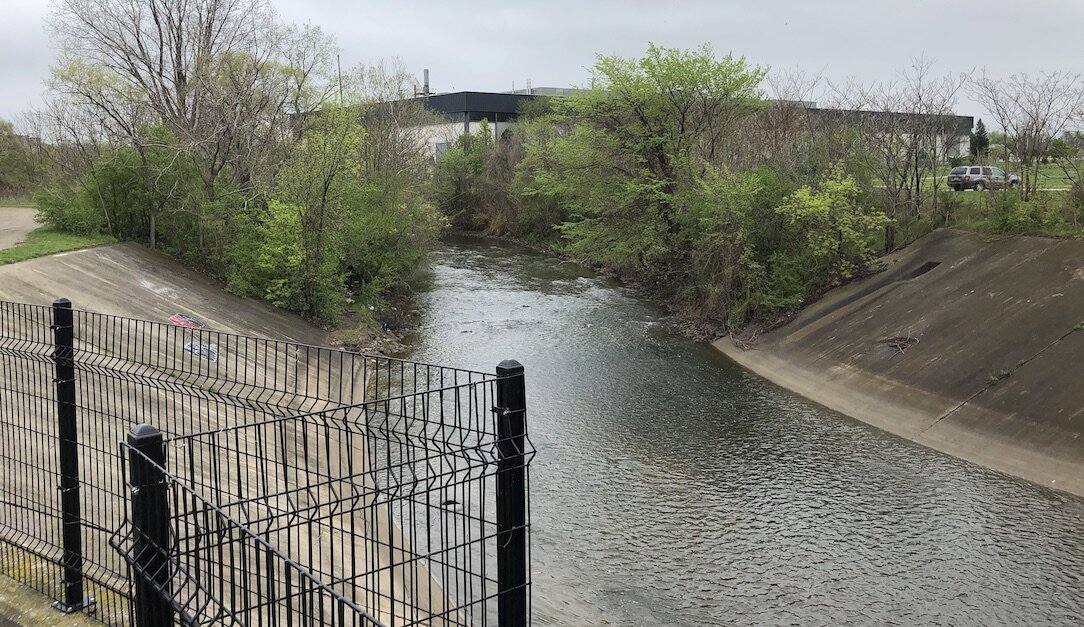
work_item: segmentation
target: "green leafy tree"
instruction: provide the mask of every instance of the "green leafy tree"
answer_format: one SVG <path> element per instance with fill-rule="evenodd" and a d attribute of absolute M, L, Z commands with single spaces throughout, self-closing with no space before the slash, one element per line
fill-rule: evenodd
<path fill-rule="evenodd" d="M 359 193 L 359 149 L 365 135 L 354 113 L 347 108 L 327 107 L 312 124 L 303 140 L 295 143 L 291 153 L 281 169 L 267 208 L 245 218 L 230 249 L 232 265 L 228 280 L 231 290 L 241 294 L 258 295 L 278 306 L 300 312 L 318 321 L 329 323 L 336 321 L 344 301 L 345 273 L 343 267 L 344 234 Z"/>
<path fill-rule="evenodd" d="M 560 227 L 571 253 L 586 259 L 640 272 L 675 253 L 685 194 L 692 192 L 709 167 L 724 164 L 739 130 L 739 122 L 757 110 L 763 102 L 760 86 L 766 70 L 730 55 L 717 57 L 707 44 L 691 52 L 651 45 L 640 60 L 601 55 L 594 68 L 592 89 L 554 101 L 554 123 L 570 128 L 550 149 L 550 162 L 529 188 L 534 192 L 562 197 L 572 218 Z"/>
<path fill-rule="evenodd" d="M 727 327 L 739 326 L 762 311 L 787 308 L 801 298 L 801 294 L 766 296 L 774 262 L 763 254 L 778 222 L 771 211 L 778 201 L 772 175 L 763 170 L 741 174 L 710 168 L 694 191 L 685 199 L 687 211 L 683 213 L 681 228 L 682 247 L 688 250 L 689 271 L 683 291 L 677 295 L 689 307 Z"/>
<path fill-rule="evenodd" d="M 448 220 L 456 227 L 477 231 L 482 225 L 481 218 L 478 214 L 481 201 L 481 180 L 485 159 L 493 144 L 493 136 L 487 121 L 483 120 L 478 131 L 474 133 L 465 133 L 459 136 L 454 145 L 448 148 L 438 159 L 434 184 L 434 195 L 437 203 Z"/>
<path fill-rule="evenodd" d="M 861 191 L 855 180 L 838 168 L 815 187 L 803 187 L 795 192 L 777 208 L 778 214 L 784 218 L 787 229 L 793 236 L 804 241 L 796 251 L 808 294 L 814 294 L 859 276 L 866 270 L 873 255 L 871 243 L 874 237 L 889 221 L 882 212 L 861 203 Z"/>
<path fill-rule="evenodd" d="M 552 118 L 544 114 L 536 117 L 520 118 L 514 129 L 513 141 L 518 142 L 520 160 L 515 164 L 509 193 L 511 214 L 506 219 L 508 230 L 503 233 L 541 243 L 556 240 L 558 236 L 557 226 L 568 220 L 568 208 L 563 199 L 568 195 L 549 174 L 555 159 L 554 152 L 556 143 L 566 130 L 553 122 Z"/>
<path fill-rule="evenodd" d="M 417 182 L 407 185 L 399 177 L 391 176 L 372 163 L 366 169 L 364 156 L 370 136 L 359 122 L 355 107 L 327 107 L 310 123 L 302 140 L 294 143 L 289 157 L 282 167 L 267 207 L 241 214 L 229 252 L 231 263 L 229 286 L 235 293 L 260 296 L 278 306 L 297 311 L 321 323 L 334 324 L 347 303 L 348 294 L 367 303 L 375 303 L 401 284 L 421 262 L 440 224 Z"/>
<path fill-rule="evenodd" d="M 438 235 L 441 223 L 436 212 L 423 195 L 424 190 L 415 185 L 389 188 L 377 181 L 363 181 L 348 214 L 342 237 L 349 244 L 343 247 L 343 263 L 349 290 L 361 304 L 378 302 L 386 294 L 401 288 L 408 277 L 424 262 L 431 243 Z"/>
<path fill-rule="evenodd" d="M 981 118 L 977 122 L 975 129 L 971 134 L 969 151 L 972 156 L 979 157 L 985 157 L 988 152 L 990 144 L 990 139 L 984 123 Z"/>
<path fill-rule="evenodd" d="M 440 222 L 425 191 L 431 165 L 420 135 L 437 117 L 420 102 L 407 102 L 415 82 L 399 65 L 379 65 L 342 74 L 333 70 L 337 46 L 317 27 L 282 24 L 265 1 L 131 3 L 124 0 L 58 0 L 50 23 L 62 55 L 52 74 L 46 108 L 37 114 L 53 167 L 52 181 L 38 195 L 43 218 L 62 229 L 85 232 L 107 231 L 119 238 L 141 241 L 198 264 L 210 274 L 226 278 L 230 291 L 263 298 L 322 322 L 334 322 L 351 295 L 362 293 L 374 306 L 417 267 Z"/>
<path fill-rule="evenodd" d="M 341 230 L 348 218 L 351 203 L 356 199 L 360 163 L 358 154 L 365 133 L 350 109 L 329 107 L 322 112 L 319 121 L 296 146 L 280 173 L 274 198 L 295 210 L 298 216 L 299 235 L 304 261 L 296 288 L 300 293 L 303 313 L 319 319 L 334 319 L 336 301 L 342 292 L 342 278 L 339 273 L 339 261 L 341 257 Z"/>
<path fill-rule="evenodd" d="M 16 133 L 12 124 L 6 120 L 0 119 L 0 194 L 24 194 L 34 189 L 39 183 L 43 173 L 40 161 L 36 158 L 30 139 L 21 136 Z"/>

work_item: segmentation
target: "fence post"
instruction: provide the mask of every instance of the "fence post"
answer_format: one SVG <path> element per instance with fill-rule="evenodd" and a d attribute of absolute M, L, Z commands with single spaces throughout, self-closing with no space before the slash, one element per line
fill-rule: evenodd
<path fill-rule="evenodd" d="M 134 587 L 135 615 L 135 627 L 153 627 L 173 625 L 172 592 L 170 588 L 171 571 L 166 552 L 170 549 L 168 488 L 163 470 L 165 463 L 165 451 L 162 433 L 150 424 L 132 426 L 127 436 L 130 480 L 133 536 L 133 554 L 136 562 Z"/>
<path fill-rule="evenodd" d="M 497 381 L 497 425 L 498 429 L 497 502 L 496 506 L 497 536 L 498 627 L 520 627 L 528 624 L 527 585 L 526 498 L 525 448 L 526 416 L 524 368 L 518 361 L 504 360 L 496 367 L 496 374 L 502 378 Z"/>
<path fill-rule="evenodd" d="M 63 599 L 54 603 L 53 607 L 65 613 L 71 613 L 92 605 L 94 600 L 84 597 L 82 567 L 83 563 L 80 496 L 78 436 L 76 410 L 76 389 L 74 359 L 74 321 L 71 301 L 65 298 L 54 300 L 52 307 L 54 346 L 54 382 L 56 390 L 58 449 L 60 480 L 59 485 L 61 512 L 63 553 L 61 559 L 63 571 L 62 581 Z"/>

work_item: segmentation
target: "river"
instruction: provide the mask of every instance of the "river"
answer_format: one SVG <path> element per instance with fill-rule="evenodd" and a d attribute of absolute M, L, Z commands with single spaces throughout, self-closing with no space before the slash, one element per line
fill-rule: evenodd
<path fill-rule="evenodd" d="M 507 357 L 519 360 L 526 368 L 530 436 L 538 452 L 531 467 L 533 616 L 535 625 L 924 624 L 1084 624 L 1084 501 L 938 453 L 822 408 L 742 370 L 710 347 L 671 334 L 663 311 L 637 298 L 631 291 L 573 264 L 496 241 L 463 238 L 450 240 L 434 255 L 430 282 L 417 299 L 421 324 L 410 338 L 411 358 L 489 371 Z"/>

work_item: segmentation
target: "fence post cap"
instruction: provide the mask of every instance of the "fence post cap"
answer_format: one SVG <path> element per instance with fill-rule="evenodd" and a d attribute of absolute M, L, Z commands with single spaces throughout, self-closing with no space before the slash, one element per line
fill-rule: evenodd
<path fill-rule="evenodd" d="M 131 427 L 128 436 L 130 442 L 137 440 L 143 440 L 156 437 L 161 438 L 162 435 L 160 431 L 152 425 L 144 423 L 140 423 Z"/>
<path fill-rule="evenodd" d="M 504 360 L 497 365 L 496 372 L 498 376 L 506 376 L 520 374 L 524 373 L 524 366 L 515 360 Z"/>
<path fill-rule="evenodd" d="M 68 298 L 63 297 L 53 300 L 53 307 L 68 308 L 68 309 L 72 308 L 72 303 Z"/>

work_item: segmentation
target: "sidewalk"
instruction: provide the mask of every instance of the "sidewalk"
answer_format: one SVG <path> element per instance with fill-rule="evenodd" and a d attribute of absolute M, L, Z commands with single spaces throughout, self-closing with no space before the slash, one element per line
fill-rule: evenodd
<path fill-rule="evenodd" d="M 100 627 L 100 623 L 80 613 L 66 615 L 51 607 L 52 600 L 38 592 L 4 575 L 0 575 L 0 627 L 39 627 L 49 625 L 59 627 Z"/>

